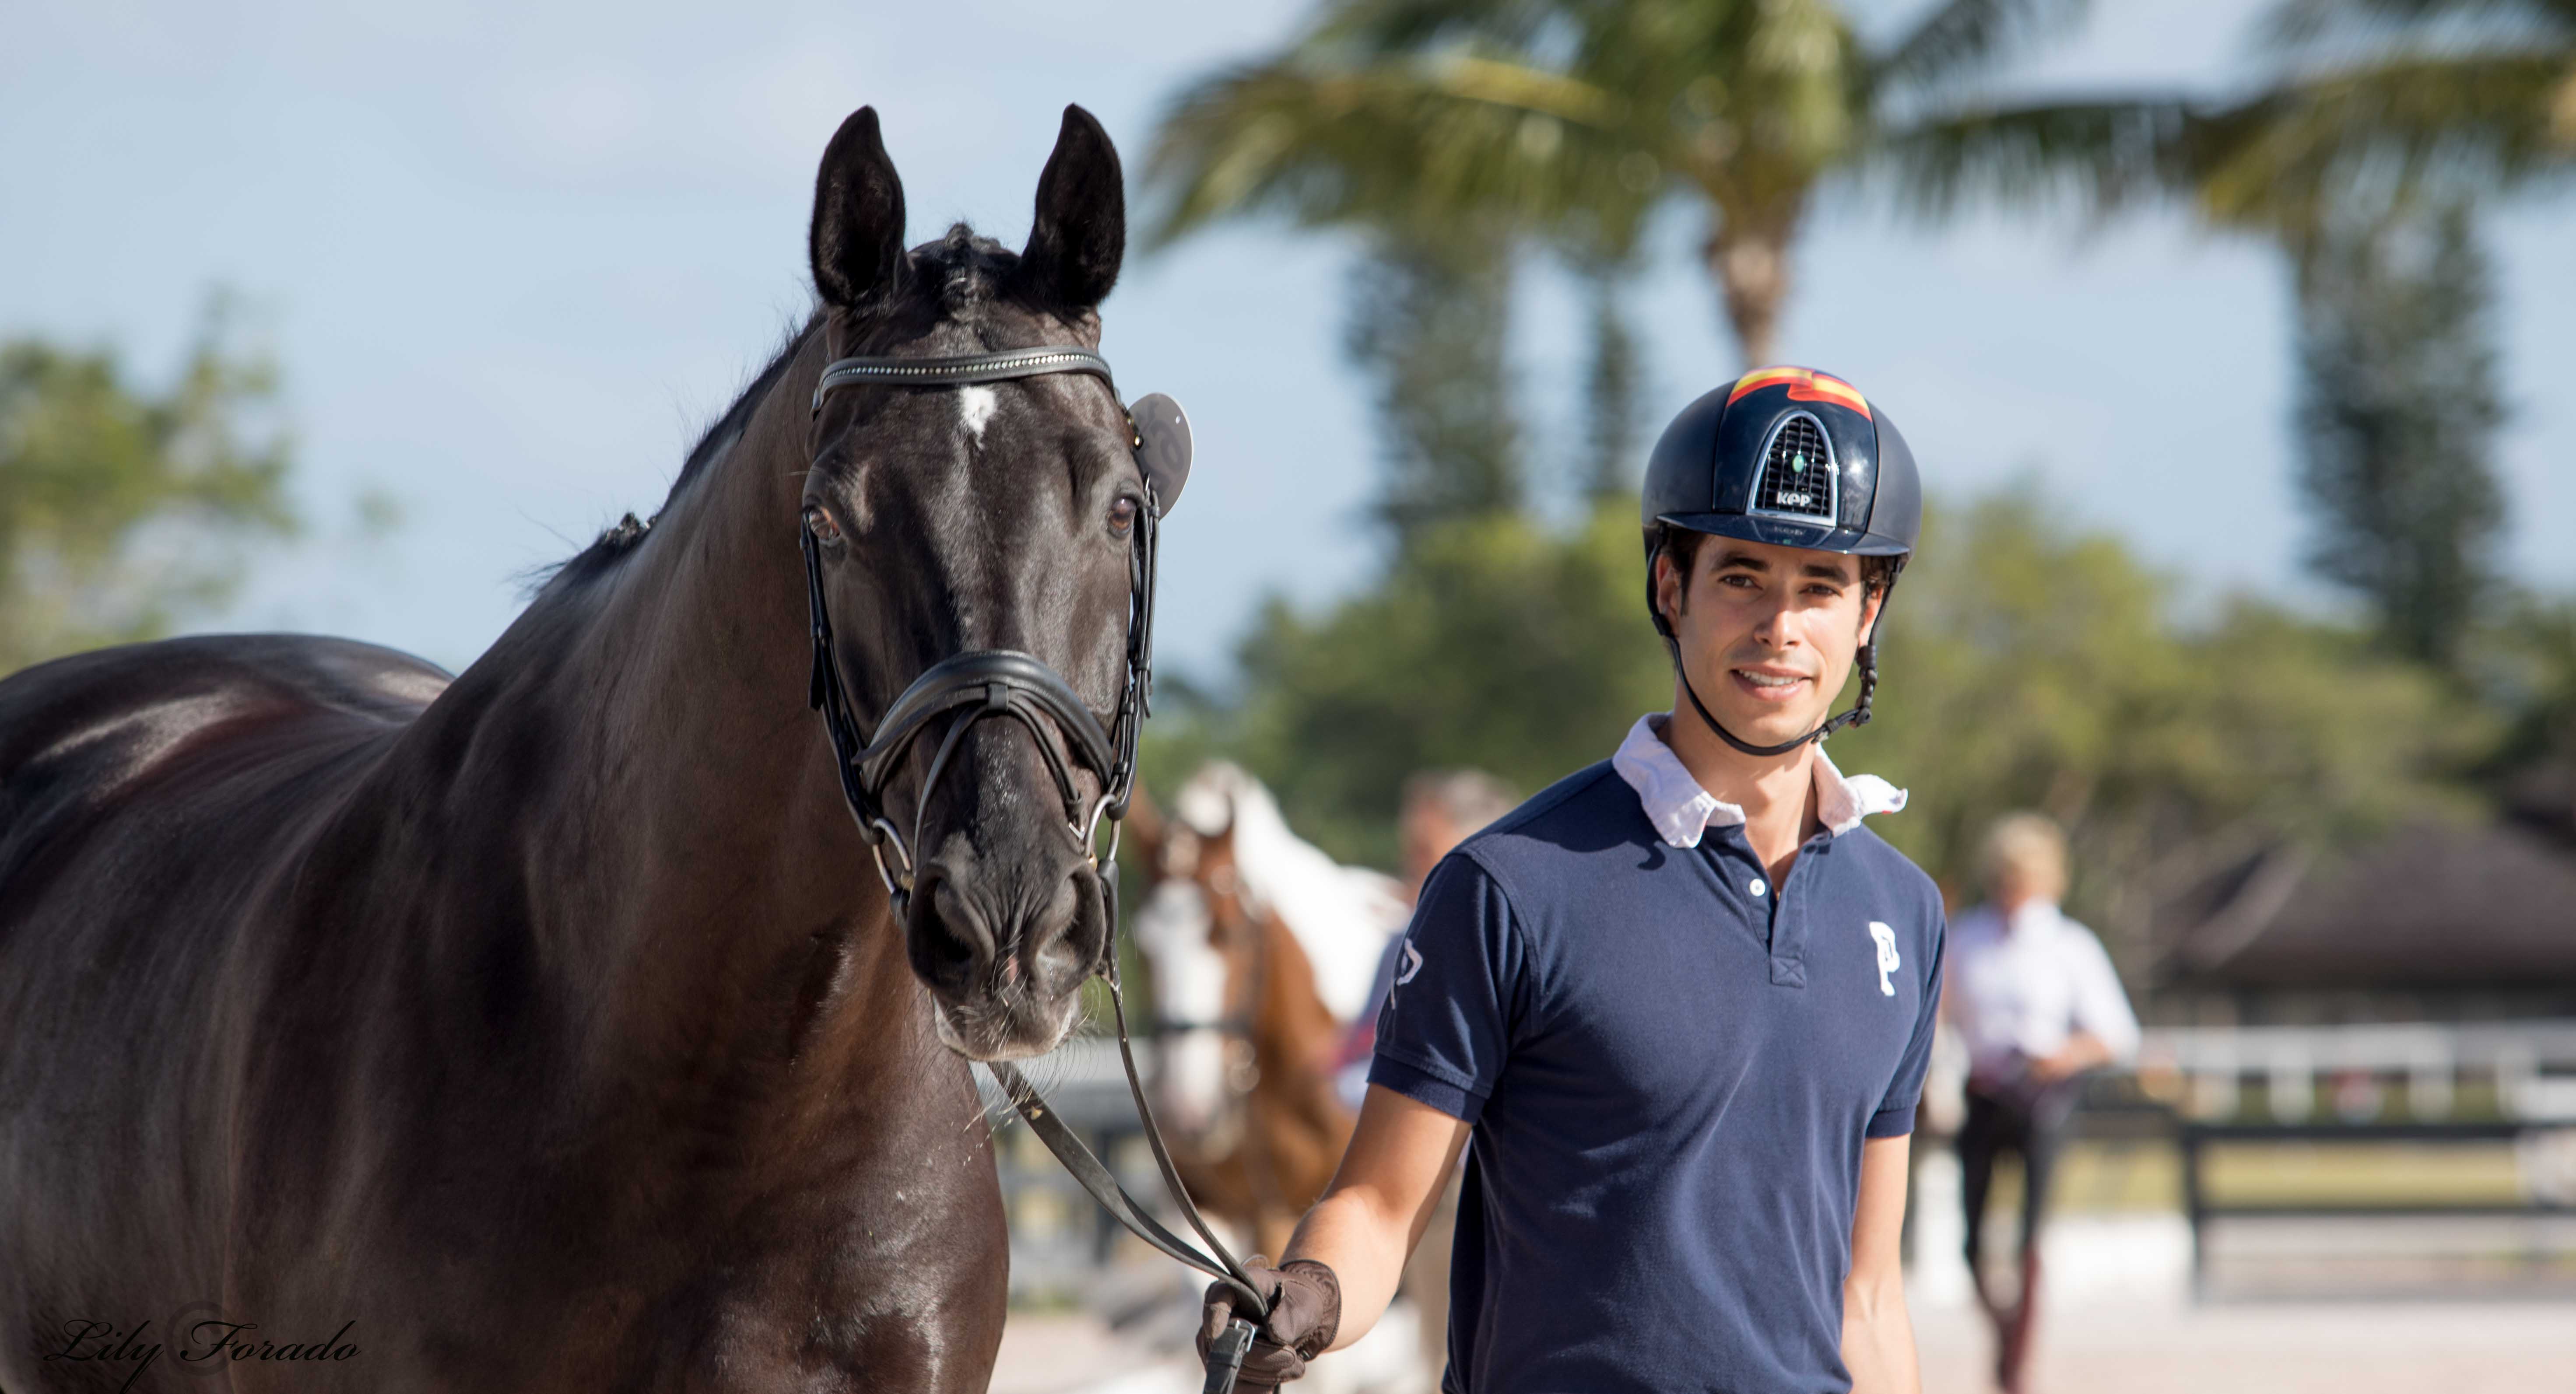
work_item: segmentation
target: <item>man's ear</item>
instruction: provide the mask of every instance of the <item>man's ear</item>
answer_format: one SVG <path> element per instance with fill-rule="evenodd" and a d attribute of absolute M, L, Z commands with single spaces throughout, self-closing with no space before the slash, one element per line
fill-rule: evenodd
<path fill-rule="evenodd" d="M 1887 588 L 1870 586 L 1864 582 L 1863 610 L 1860 627 L 1860 644 L 1866 646 L 1874 642 L 1875 625 L 1882 611 L 1887 595 Z"/>
<path fill-rule="evenodd" d="M 1655 603 L 1667 626 L 1672 626 L 1684 608 L 1684 581 L 1679 564 L 1669 548 L 1657 548 L 1654 559 Z"/>

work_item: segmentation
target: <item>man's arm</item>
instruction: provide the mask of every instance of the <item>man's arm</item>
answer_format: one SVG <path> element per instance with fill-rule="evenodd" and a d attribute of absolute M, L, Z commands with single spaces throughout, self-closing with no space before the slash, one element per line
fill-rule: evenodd
<path fill-rule="evenodd" d="M 1350 1144 L 1331 1184 L 1299 1225 L 1282 1259 L 1318 1260 L 1331 1268 L 1340 1286 L 1341 1316 L 1330 1350 L 1346 1347 L 1369 1331 L 1393 1297 L 1406 1259 L 1424 1231 L 1468 1134 L 1470 1125 L 1397 1092 L 1373 1084 L 1368 1091 Z"/>
<path fill-rule="evenodd" d="M 1899 1135 L 1864 1141 L 1852 1239 L 1852 1263 L 1845 1283 L 1841 1354 L 1853 1381 L 1852 1394 L 1921 1394 L 1915 1344 L 1904 1295 L 1900 1240 L 1907 1190 L 1910 1135 Z"/>

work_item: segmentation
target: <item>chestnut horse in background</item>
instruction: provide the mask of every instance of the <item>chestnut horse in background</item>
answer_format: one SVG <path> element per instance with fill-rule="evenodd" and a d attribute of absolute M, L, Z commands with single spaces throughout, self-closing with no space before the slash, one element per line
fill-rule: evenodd
<path fill-rule="evenodd" d="M 918 830 L 919 888 L 900 919 L 845 802 L 832 748 L 808 703 L 815 644 L 800 527 L 813 539 L 837 665 L 859 721 L 873 724 L 918 674 L 964 650 L 1019 649 L 1056 671 L 1105 723 L 1123 691 L 1143 484 L 1128 416 L 1100 378 L 1056 374 L 965 388 L 856 384 L 815 401 L 826 363 L 851 356 L 941 357 L 1039 345 L 1094 345 L 1124 245 L 1121 166 L 1098 122 L 1069 108 L 1019 254 L 964 228 L 907 251 L 903 192 L 870 109 L 846 121 L 821 160 L 807 245 L 821 308 L 705 435 L 649 526 L 628 521 L 558 570 L 491 649 L 458 676 L 382 647 L 300 635 L 206 636 L 74 655 L 0 681 L 0 1388 L 37 1391 L 982 1391 L 990 1380 L 1008 1299 L 1005 1216 L 969 1062 L 1043 1052 L 1069 1031 L 1108 941 L 1105 894 L 1038 746 L 1063 733 L 994 720 L 915 744 L 886 787 L 889 818 Z M 345 1358 L 182 1364 L 211 1318 Z M 50 1359 L 85 1322 L 168 1346 L 158 1360 Z M 949 773 L 923 788 L 935 745 Z"/>
<path fill-rule="evenodd" d="M 1240 768 L 1219 761 L 1203 767 L 1176 791 L 1158 819 L 1137 821 L 1146 881 L 1134 932 L 1153 976 L 1156 1111 L 1192 1196 L 1209 1213 L 1242 1228 L 1255 1251 L 1275 1257 L 1339 1165 L 1355 1114 L 1338 1091 L 1335 1068 L 1353 1017 L 1365 1009 L 1383 948 L 1410 913 L 1397 882 L 1375 871 L 1340 865 L 1290 832 L 1268 790 Z"/>

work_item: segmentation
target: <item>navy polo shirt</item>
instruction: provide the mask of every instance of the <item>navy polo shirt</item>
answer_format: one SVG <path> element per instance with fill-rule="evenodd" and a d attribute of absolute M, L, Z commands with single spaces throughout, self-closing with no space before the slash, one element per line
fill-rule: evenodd
<path fill-rule="evenodd" d="M 1605 761 L 1563 780 L 1463 844 L 1426 881 L 1378 1033 L 1370 1080 L 1473 1124 L 1453 1261 L 1447 1388 L 1451 1394 L 1849 1390 L 1838 1346 L 1862 1141 L 1911 1131 L 1938 1004 L 1943 908 L 1932 881 L 1865 827 L 1808 838 L 1783 885 L 1774 888 L 1738 826 L 1710 826 L 1694 849 L 1660 840 L 1633 789 Z"/>

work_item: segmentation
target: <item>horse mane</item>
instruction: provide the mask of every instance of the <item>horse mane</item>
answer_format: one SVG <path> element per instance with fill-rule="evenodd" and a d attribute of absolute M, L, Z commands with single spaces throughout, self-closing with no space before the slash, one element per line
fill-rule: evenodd
<path fill-rule="evenodd" d="M 541 591 L 561 581 L 577 584 L 603 573 L 631 553 L 661 516 L 714 460 L 720 459 L 747 426 L 751 416 L 826 319 L 819 306 L 787 333 L 779 348 L 694 443 L 661 506 L 645 520 L 630 512 L 600 532 L 590 544 L 574 555 L 534 571 L 530 589 Z M 939 239 L 910 251 L 912 286 L 925 291 L 940 317 L 963 318 L 995 295 L 1019 258 L 1009 249 L 958 221 Z"/>
<path fill-rule="evenodd" d="M 1174 795 L 1174 811 L 1183 822 L 1210 836 L 1230 827 L 1237 873 L 1254 903 L 1277 913 L 1313 963 L 1318 993 L 1339 1018 L 1349 1022 L 1365 1009 L 1387 936 L 1401 929 L 1409 912 L 1393 879 L 1371 869 L 1341 865 L 1290 830 L 1273 794 L 1256 778 L 1232 762 L 1216 761 L 1201 767 Z"/>

